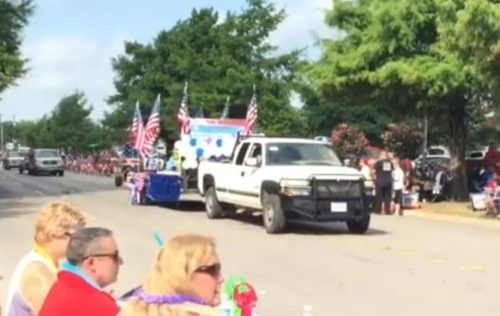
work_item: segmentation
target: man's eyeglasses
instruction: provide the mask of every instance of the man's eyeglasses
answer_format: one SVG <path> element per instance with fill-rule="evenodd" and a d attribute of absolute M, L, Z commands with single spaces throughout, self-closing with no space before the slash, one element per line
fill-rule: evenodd
<path fill-rule="evenodd" d="M 83 258 L 84 260 L 90 258 L 95 257 L 93 258 L 102 257 L 108 257 L 112 259 L 116 262 L 118 262 L 121 258 L 121 257 L 118 250 L 112 253 L 105 253 L 95 254 L 89 255 Z"/>
<path fill-rule="evenodd" d="M 216 263 L 211 265 L 202 266 L 196 269 L 195 272 L 208 274 L 209 275 L 215 278 L 219 277 L 221 272 L 221 265 L 220 263 Z"/>

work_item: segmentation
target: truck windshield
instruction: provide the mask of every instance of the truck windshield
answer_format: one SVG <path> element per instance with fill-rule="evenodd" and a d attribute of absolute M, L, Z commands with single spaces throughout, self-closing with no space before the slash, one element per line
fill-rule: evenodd
<path fill-rule="evenodd" d="M 343 166 L 340 160 L 333 150 L 328 147 L 328 145 L 311 143 L 274 143 L 266 145 L 266 165 L 306 165 L 329 166 Z"/>
<path fill-rule="evenodd" d="M 60 157 L 59 151 L 57 150 L 40 150 L 35 152 L 35 156 L 37 157 L 44 158 L 55 158 Z"/>

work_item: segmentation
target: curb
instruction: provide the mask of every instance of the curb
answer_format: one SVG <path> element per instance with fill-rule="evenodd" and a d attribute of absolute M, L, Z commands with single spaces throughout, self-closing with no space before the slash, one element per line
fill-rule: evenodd
<path fill-rule="evenodd" d="M 492 227 L 496 227 L 500 228 L 500 220 L 492 218 L 491 219 L 487 218 L 480 218 L 466 217 L 458 215 L 452 214 L 446 214 L 432 213 L 424 211 L 418 210 L 420 211 L 414 210 L 416 211 L 410 210 L 405 210 L 405 216 L 409 216 L 425 218 L 433 219 L 450 222 L 459 222 L 464 223 L 475 224 Z"/>

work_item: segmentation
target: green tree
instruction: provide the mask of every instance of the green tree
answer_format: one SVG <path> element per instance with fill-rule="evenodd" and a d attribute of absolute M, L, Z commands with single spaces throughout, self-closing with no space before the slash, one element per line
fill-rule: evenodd
<path fill-rule="evenodd" d="M 8 0 L 0 0 L 0 93 L 10 86 L 14 84 L 17 79 L 26 73 L 26 59 L 23 58 L 20 51 L 21 41 L 21 34 L 28 21 L 33 12 L 33 5 L 31 0 L 14 1 Z"/>
<path fill-rule="evenodd" d="M 382 137 L 384 146 L 395 153 L 399 158 L 408 159 L 415 159 L 418 155 L 422 146 L 424 135 L 422 126 L 413 122 L 399 122 L 390 124 L 388 126 Z"/>
<path fill-rule="evenodd" d="M 332 26 L 341 30 L 345 35 L 338 39 L 324 41 L 324 50 L 322 58 L 308 69 L 307 76 L 313 81 L 316 88 L 326 95 L 338 98 L 355 100 L 359 103 L 374 100 L 390 105 L 396 113 L 415 115 L 426 109 L 430 116 L 439 117 L 442 125 L 449 126 L 450 145 L 453 171 L 453 196 L 457 199 L 468 199 L 465 168 L 465 154 L 467 131 L 467 113 L 479 104 L 478 100 L 493 91 L 500 65 L 500 7 L 496 1 L 478 0 L 360 0 L 356 1 L 336 1 L 333 9 L 327 13 L 326 20 Z"/>
<path fill-rule="evenodd" d="M 47 132 L 45 142 L 55 147 L 80 151 L 88 150 L 90 145 L 96 141 L 95 137 L 99 135 L 97 130 L 98 126 L 91 120 L 90 115 L 93 107 L 89 106 L 84 94 L 80 92 L 77 92 L 61 99 L 53 111 L 49 119 L 42 123 L 41 130 Z"/>
<path fill-rule="evenodd" d="M 16 136 L 20 145 L 25 146 L 36 143 L 39 136 L 41 132 L 38 127 L 39 125 L 37 121 L 24 120 L 16 123 Z"/>
<path fill-rule="evenodd" d="M 331 135 L 333 146 L 339 153 L 344 154 L 358 154 L 364 150 L 369 143 L 364 133 L 358 126 L 342 123 L 332 130 Z"/>
<path fill-rule="evenodd" d="M 133 42 L 125 43 L 125 54 L 113 59 L 113 68 L 116 73 L 115 85 L 117 93 L 108 99 L 113 108 L 111 112 L 106 114 L 105 125 L 117 131 L 126 139 L 126 128 L 130 125 L 135 103 L 138 99 L 143 109 L 143 116 L 147 116 L 158 93 L 162 94 L 162 137 L 171 141 L 177 137 L 178 127 L 176 116 L 182 96 L 184 83 L 189 82 L 189 112 L 193 116 L 200 104 L 204 105 L 205 117 L 217 117 L 221 114 L 226 98 L 230 95 L 232 104 L 240 105 L 249 103 L 252 95 L 252 85 L 257 85 L 259 109 L 259 129 L 269 134 L 294 134 L 306 130 L 303 116 L 290 106 L 289 100 L 299 56 L 297 51 L 283 55 L 277 55 L 273 46 L 268 43 L 269 34 L 274 31 L 285 17 L 285 13 L 263 0 L 247 0 L 247 8 L 238 13 L 228 12 L 222 22 L 215 9 L 207 8 L 193 11 L 188 19 L 179 21 L 172 29 L 159 32 L 150 45 Z"/>

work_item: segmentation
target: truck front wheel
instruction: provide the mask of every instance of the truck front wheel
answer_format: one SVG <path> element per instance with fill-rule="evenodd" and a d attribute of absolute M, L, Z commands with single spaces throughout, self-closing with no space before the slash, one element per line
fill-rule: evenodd
<path fill-rule="evenodd" d="M 223 217 L 224 213 L 221 205 L 217 198 L 215 188 L 214 186 L 210 186 L 205 193 L 205 206 L 207 217 L 210 219 L 214 219 Z"/>
<path fill-rule="evenodd" d="M 271 194 L 264 191 L 262 200 L 263 210 L 263 220 L 266 231 L 270 234 L 275 234 L 284 232 L 286 227 L 286 219 L 281 204 L 280 196 L 276 194 Z"/>
<path fill-rule="evenodd" d="M 358 220 L 351 220 L 347 222 L 347 226 L 350 232 L 354 234 L 364 234 L 368 230 L 370 223 L 370 215 L 365 215 L 362 219 Z"/>

